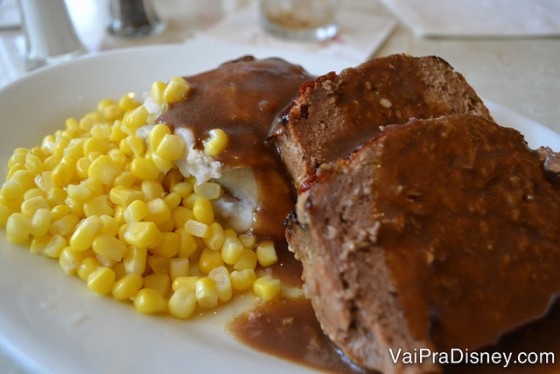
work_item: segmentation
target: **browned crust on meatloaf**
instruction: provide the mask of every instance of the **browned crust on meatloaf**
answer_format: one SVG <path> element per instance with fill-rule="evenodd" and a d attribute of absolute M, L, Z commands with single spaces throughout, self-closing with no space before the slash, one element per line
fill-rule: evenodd
<path fill-rule="evenodd" d="M 560 287 L 558 268 L 560 261 L 560 198 L 557 176 L 544 169 L 542 160 L 554 156 L 551 152 L 536 153 L 528 148 L 521 133 L 476 116 L 458 115 L 429 120 L 413 120 L 405 125 L 389 126 L 345 160 L 328 164 L 323 169 L 318 182 L 299 196 L 296 214 L 288 221 L 287 238 L 290 246 L 303 262 L 306 295 L 310 298 L 324 331 L 352 359 L 360 365 L 385 372 L 420 372 L 437 370 L 437 366 L 394 365 L 389 356 L 389 348 L 412 352 L 416 348 L 429 348 L 439 352 L 457 348 L 473 350 L 495 342 L 502 334 L 543 315 Z"/>
<path fill-rule="evenodd" d="M 297 97 L 273 127 L 271 135 L 276 143 L 283 160 L 298 189 L 306 179 L 312 176 L 319 165 L 344 157 L 358 145 L 379 131 L 379 126 L 404 123 L 413 118 L 431 118 L 443 115 L 466 113 L 491 118 L 487 108 L 461 74 L 455 72 L 449 64 L 439 57 L 412 57 L 401 53 L 368 61 L 356 67 L 343 70 L 340 74 L 329 73 L 301 87 Z"/>

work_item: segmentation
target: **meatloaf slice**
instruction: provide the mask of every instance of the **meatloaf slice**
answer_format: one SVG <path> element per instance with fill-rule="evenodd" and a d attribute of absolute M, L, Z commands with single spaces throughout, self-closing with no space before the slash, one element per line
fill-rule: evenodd
<path fill-rule="evenodd" d="M 488 110 L 472 88 L 459 73 L 455 72 L 451 66 L 439 57 L 415 57 L 399 54 L 368 61 L 354 68 L 349 68 L 338 74 L 330 73 L 302 86 L 296 98 L 274 125 L 271 134 L 290 173 L 297 189 L 313 173 L 320 164 L 344 157 L 360 144 L 380 130 L 379 126 L 404 123 L 413 118 L 430 118 L 452 114 L 472 114 L 490 118 Z"/>
<path fill-rule="evenodd" d="M 288 221 L 287 236 L 290 247 L 303 262 L 305 289 L 324 331 L 353 360 L 362 366 L 387 373 L 437 371 L 438 365 L 431 362 L 413 365 L 392 361 L 391 352 L 419 352 L 422 347 L 445 353 L 453 348 L 474 350 L 495 342 L 503 333 L 543 316 L 560 287 L 560 195 L 557 175 L 543 168 L 544 161 L 558 157 L 547 149 L 539 153 L 529 149 L 520 133 L 477 116 L 455 115 L 425 120 L 412 120 L 405 125 L 388 126 L 344 160 L 324 165 L 313 185 L 299 196 L 296 212 Z"/>

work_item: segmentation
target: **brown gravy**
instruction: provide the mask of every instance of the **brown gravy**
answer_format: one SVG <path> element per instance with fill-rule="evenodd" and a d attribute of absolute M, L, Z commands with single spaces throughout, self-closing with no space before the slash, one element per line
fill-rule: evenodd
<path fill-rule="evenodd" d="M 256 59 L 250 56 L 246 56 L 237 60 L 222 64 L 216 69 L 186 77 L 192 88 L 187 99 L 171 105 L 157 121 L 175 127 L 189 127 L 194 133 L 198 148 L 202 149 L 204 140 L 208 137 L 208 130 L 219 128 L 228 133 L 229 143 L 225 150 L 217 159 L 229 168 L 242 167 L 251 167 L 257 179 L 260 203 L 254 215 L 254 232 L 258 235 L 281 240 L 284 236 L 283 220 L 293 207 L 293 197 L 291 185 L 272 147 L 265 143 L 273 119 L 293 98 L 301 85 L 312 78 L 302 67 L 291 64 L 279 58 Z"/>
<path fill-rule="evenodd" d="M 330 340 L 323 332 L 316 318 L 310 302 L 306 299 L 284 300 L 271 303 L 261 303 L 252 309 L 235 317 L 228 326 L 233 335 L 243 343 L 259 351 L 327 372 L 346 373 L 366 373 L 370 372 L 353 364 Z M 514 364 L 510 363 L 507 369 L 503 369 L 501 365 L 446 365 L 443 369 L 443 373 L 456 374 L 465 374 L 474 372 L 484 374 L 500 373 L 505 370 L 509 373 L 551 374 L 560 372 L 560 318 L 560 302 L 556 302 L 545 318 L 521 328 L 503 337 L 499 343 L 482 351 L 489 352 L 512 353 L 512 362 L 519 352 L 554 352 L 556 364 L 529 365 Z M 287 249 L 287 245 L 278 243 L 280 260 L 271 270 L 274 275 L 290 286 L 301 285 L 302 266 Z"/>

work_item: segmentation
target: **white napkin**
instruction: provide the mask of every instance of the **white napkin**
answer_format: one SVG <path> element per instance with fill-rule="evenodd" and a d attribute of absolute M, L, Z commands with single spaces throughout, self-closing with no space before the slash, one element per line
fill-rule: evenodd
<path fill-rule="evenodd" d="M 560 0 L 413 0 L 382 0 L 386 5 L 407 25 L 419 36 L 483 37 L 527 37 L 560 35 Z"/>
<path fill-rule="evenodd" d="M 20 15 L 18 5 L 16 0 L 0 0 L 0 29 L 7 29 L 19 27 L 21 23 Z"/>
<path fill-rule="evenodd" d="M 283 40 L 267 34 L 259 25 L 257 4 L 253 4 L 234 12 L 212 27 L 200 33 L 201 36 L 232 44 L 310 52 L 330 56 L 342 57 L 360 62 L 364 61 L 376 50 L 390 34 L 396 24 L 396 20 L 390 16 L 381 17 L 375 14 L 342 9 L 339 17 L 340 33 L 331 40 L 323 42 L 304 42 Z"/>

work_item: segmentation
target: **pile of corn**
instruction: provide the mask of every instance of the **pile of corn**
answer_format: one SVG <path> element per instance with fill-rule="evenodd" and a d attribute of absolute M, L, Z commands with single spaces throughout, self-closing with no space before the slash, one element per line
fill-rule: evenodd
<path fill-rule="evenodd" d="M 176 169 L 174 161 L 183 158 L 187 152 L 184 141 L 163 124 L 154 125 L 146 139 L 136 136 L 136 130 L 154 121 L 144 105 L 130 94 L 116 102 L 108 98 L 99 102 L 97 109 L 78 120 L 73 118 L 66 120 L 65 128 L 45 137 L 41 145 L 30 149 L 16 148 L 8 162 L 9 172 L 0 190 L 0 225 L 5 226 L 8 240 L 18 244 L 29 244 L 31 251 L 56 259 L 65 273 L 79 276 L 93 292 L 132 302 L 137 310 L 143 313 L 169 313 L 178 318 L 187 318 L 200 309 L 210 309 L 227 302 L 236 294 L 252 289 L 257 296 L 266 300 L 274 299 L 280 293 L 280 282 L 269 275 L 258 276 L 258 266 L 267 267 L 278 261 L 273 243 L 265 240 L 258 242 L 254 236 L 223 227 L 213 211 L 212 201 L 223 194 L 220 184 L 210 181 L 198 185 L 192 177 L 186 178 Z M 167 83 L 157 82 L 151 86 L 152 100 L 163 106 L 188 98 L 190 86 L 183 78 L 175 77 Z M 227 134 L 216 128 L 205 143 L 205 152 L 209 155 L 218 155 L 228 143 Z"/>

